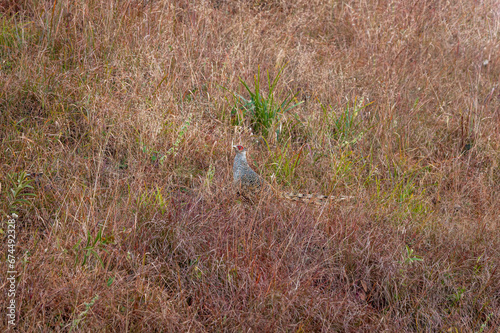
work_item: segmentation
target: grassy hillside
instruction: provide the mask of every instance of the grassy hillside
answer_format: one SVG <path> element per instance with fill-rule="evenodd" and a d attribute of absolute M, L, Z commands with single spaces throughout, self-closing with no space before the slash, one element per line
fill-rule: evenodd
<path fill-rule="evenodd" d="M 162 1 L 81 1 L 0 1 L 0 163 L 2 248 L 8 249 L 8 213 L 17 212 L 15 252 L 16 284 L 16 327 L 21 332 L 75 331 L 140 332 L 497 332 L 500 325 L 500 18 L 499 1 L 394 1 L 244 0 Z M 232 143 L 246 146 L 254 169 L 276 187 L 285 191 L 355 196 L 353 200 L 316 206 L 275 199 L 248 205 L 232 193 Z M 9 328 L 6 308 L 10 301 L 6 279 L 8 251 L 1 251 L 2 279 L 0 331 Z"/>

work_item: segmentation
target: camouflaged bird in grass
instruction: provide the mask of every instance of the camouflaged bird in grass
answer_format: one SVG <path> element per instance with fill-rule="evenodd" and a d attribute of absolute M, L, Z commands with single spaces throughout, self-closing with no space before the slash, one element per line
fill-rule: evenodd
<path fill-rule="evenodd" d="M 246 155 L 247 151 L 242 145 L 237 145 L 232 147 L 235 150 L 236 154 L 233 165 L 233 185 L 237 194 L 249 202 L 255 204 L 264 196 L 268 196 L 272 195 L 289 200 L 321 205 L 331 200 L 335 200 L 339 201 L 353 198 L 344 196 L 336 197 L 330 197 L 319 194 L 313 194 L 291 193 L 282 192 L 274 188 L 259 175 L 249 166 Z"/>

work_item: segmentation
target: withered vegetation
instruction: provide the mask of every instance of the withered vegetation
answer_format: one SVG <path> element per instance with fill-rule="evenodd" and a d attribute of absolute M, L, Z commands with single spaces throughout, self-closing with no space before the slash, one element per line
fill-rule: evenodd
<path fill-rule="evenodd" d="M 78 331 L 154 332 L 497 332 L 500 321 L 500 17 L 497 0 L 352 1 L 286 0 L 72 1 L 0 1 L 0 152 L 1 210 L 18 212 L 16 253 L 17 283 L 17 327 L 20 332 Z M 352 196 L 356 199 L 316 206 L 271 199 L 248 206 L 231 192 L 232 143 L 246 145 L 253 168 L 281 190 Z M 34 193 L 14 208 L 10 189 L 20 184 L 9 178 L 22 172 L 36 173 L 20 194 Z M 294 108 L 273 113 L 256 113 L 256 105 L 273 97 L 276 105 L 287 100 Z M 4 314 L 9 300 L 5 288 L 0 294 L 0 313 Z M 2 215 L 0 234 L 6 247 L 6 216 Z M 281 72 L 270 97 L 268 82 Z M 8 326 L 6 315 L 0 316 L 0 332 Z M 265 96 L 259 101 L 250 99 L 252 91 Z M 6 251 L 2 251 L 2 272 L 6 272 Z"/>

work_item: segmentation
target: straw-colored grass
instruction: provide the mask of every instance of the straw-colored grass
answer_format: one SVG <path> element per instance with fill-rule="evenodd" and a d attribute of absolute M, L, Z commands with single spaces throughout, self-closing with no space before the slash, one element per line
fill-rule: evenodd
<path fill-rule="evenodd" d="M 16 269 L 16 326 L 19 332 L 83 331 L 132 332 L 498 332 L 500 321 L 500 4 L 494 0 L 350 1 L 286 0 L 120 1 L 8 1 L 0 1 L 0 155 L 1 209 L 6 213 L 17 212 Z M 249 205 L 233 196 L 231 143 L 246 145 L 253 168 L 282 190 L 355 196 L 354 200 L 319 207 L 277 200 Z M 252 92 L 260 68 L 260 92 L 266 97 L 269 82 L 283 69 L 272 96 L 278 104 L 297 94 L 291 105 L 300 104 L 275 116 L 267 108 L 265 128 L 258 124 L 244 81 Z M 0 332 L 9 328 L 6 310 L 9 300 L 6 280 L 2 278 Z M 0 235 L 7 249 L 7 217 L 2 215 Z M 41 173 L 25 180 L 15 178 L 20 172 Z M 2 263 L 0 277 L 9 269 Z"/>

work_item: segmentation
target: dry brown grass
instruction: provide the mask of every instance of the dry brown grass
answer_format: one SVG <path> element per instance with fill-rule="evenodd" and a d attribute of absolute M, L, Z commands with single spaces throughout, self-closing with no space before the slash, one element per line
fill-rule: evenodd
<path fill-rule="evenodd" d="M 500 57 L 500 6 L 498 1 L 322 1 L 316 0 L 282 1 L 5 1 L 1 1 L 0 68 L 0 114 L 2 209 L 8 212 L 8 174 L 23 171 L 45 173 L 34 184 L 35 197 L 19 211 L 17 254 L 17 329 L 24 332 L 68 331 L 325 332 L 422 332 L 498 332 L 500 321 Z M 287 63 L 278 87 L 282 93 L 299 91 L 298 99 L 306 101 L 281 119 L 281 139 L 270 134 L 263 139 L 234 127 L 234 92 L 246 96 L 238 78 L 252 83 L 258 68 L 273 75 Z M 355 195 L 355 201 L 320 208 L 281 201 L 262 202 L 252 208 L 237 200 L 227 188 L 232 176 L 231 142 L 246 144 L 257 171 L 284 189 Z M 362 100 L 362 105 L 374 102 L 358 113 L 356 131 L 347 143 L 340 139 L 334 125 L 335 118 Z M 281 158 L 300 162 L 289 171 L 275 167 Z M 0 301 L 1 314 L 9 299 L 2 290 Z M 1 315 L 0 330 L 7 328 L 7 316 Z"/>

